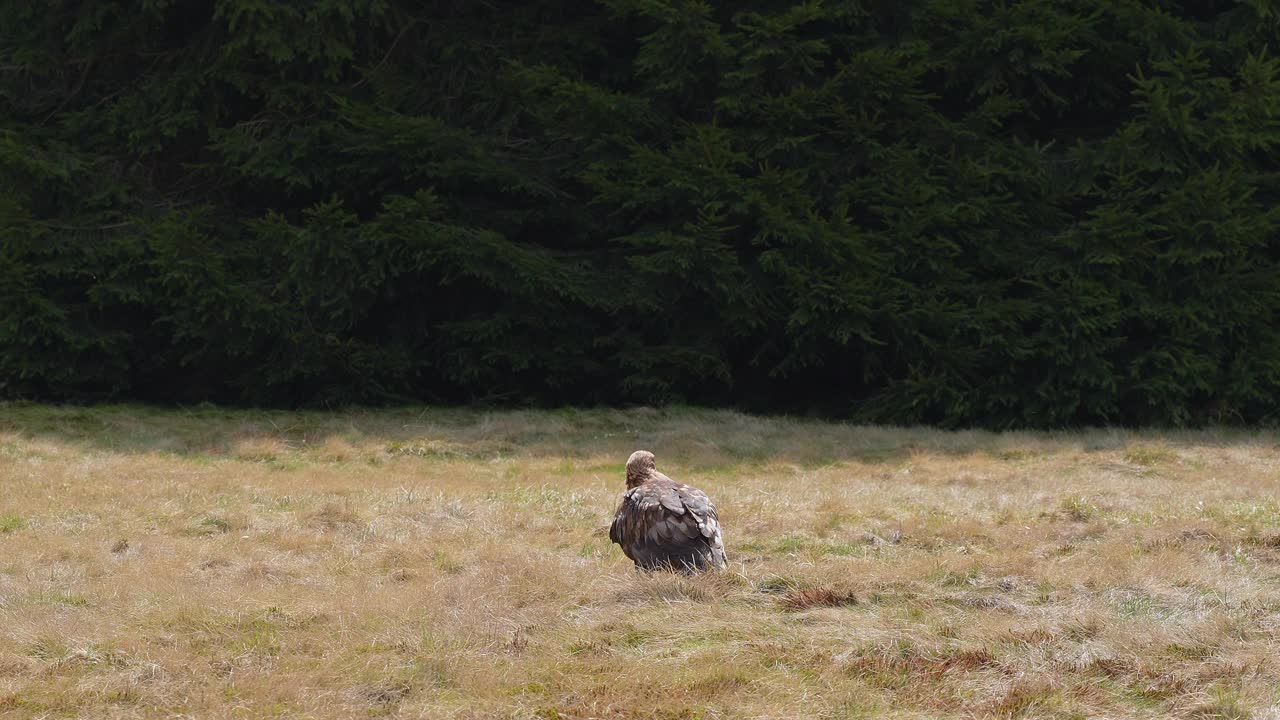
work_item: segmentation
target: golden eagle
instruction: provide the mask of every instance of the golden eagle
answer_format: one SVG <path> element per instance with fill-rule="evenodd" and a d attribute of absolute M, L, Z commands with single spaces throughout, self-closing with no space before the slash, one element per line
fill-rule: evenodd
<path fill-rule="evenodd" d="M 610 529 L 610 539 L 621 546 L 625 555 L 633 561 L 639 570 L 670 569 L 686 572 L 726 567 L 727 561 L 716 511 L 710 499 L 700 490 L 678 482 L 657 471 L 653 453 L 641 449 L 631 455 L 626 466 L 626 491 Z"/>

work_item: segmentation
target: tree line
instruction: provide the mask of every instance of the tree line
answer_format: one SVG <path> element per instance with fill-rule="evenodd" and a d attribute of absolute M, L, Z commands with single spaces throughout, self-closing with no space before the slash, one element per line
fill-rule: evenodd
<path fill-rule="evenodd" d="M 1271 422 L 1280 414 L 1280 76 L 1280 13 L 1266 0 L 1171 2 L 1152 0 L 748 0 L 486 0 L 482 2 L 179 0 L 92 2 L 0 3 L 0 397 L 63 401 L 130 400 L 292 406 L 403 402 L 525 404 L 694 403 L 885 422 L 1003 427 Z"/>

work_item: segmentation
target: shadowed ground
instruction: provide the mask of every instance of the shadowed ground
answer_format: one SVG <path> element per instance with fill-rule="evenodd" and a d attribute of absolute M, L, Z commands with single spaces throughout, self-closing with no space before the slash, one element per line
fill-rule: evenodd
<path fill-rule="evenodd" d="M 1280 718 L 1280 510 L 1276 435 L 1256 432 L 947 433 L 923 429 L 870 428 L 692 410 L 503 412 L 415 409 L 321 414 L 0 405 L 0 717 L 493 717 L 594 718 L 1109 717 Z M 663 472 L 706 490 L 720 510 L 732 572 L 699 579 L 639 575 L 606 536 L 629 452 L 653 449 Z"/>

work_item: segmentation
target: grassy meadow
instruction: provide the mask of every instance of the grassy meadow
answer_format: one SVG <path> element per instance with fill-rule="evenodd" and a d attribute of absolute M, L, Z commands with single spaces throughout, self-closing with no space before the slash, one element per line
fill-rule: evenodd
<path fill-rule="evenodd" d="M 1280 718 L 1280 445 L 1276 434 L 1262 431 L 995 433 L 864 427 L 698 410 L 507 412 L 422 409 L 308 413 L 0 405 L 0 718 L 978 718 Z M 606 536 L 630 451 L 654 450 L 660 471 L 704 489 L 719 507 L 731 570 L 695 578 L 638 574 Z"/>

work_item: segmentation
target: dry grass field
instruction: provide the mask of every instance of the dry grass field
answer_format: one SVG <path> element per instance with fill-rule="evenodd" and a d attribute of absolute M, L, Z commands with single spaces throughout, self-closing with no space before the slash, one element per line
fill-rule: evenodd
<path fill-rule="evenodd" d="M 164 718 L 633 718 L 1084 717 L 1280 718 L 1280 446 L 1274 433 L 1089 431 L 1061 434 L 953 432 L 860 427 L 692 410 L 505 412 L 399 410 L 326 414 L 0 406 L 0 717 Z M 606 536 L 629 452 L 653 449 L 664 472 L 705 489 L 719 505 L 732 571 L 693 579 L 638 575 Z"/>

